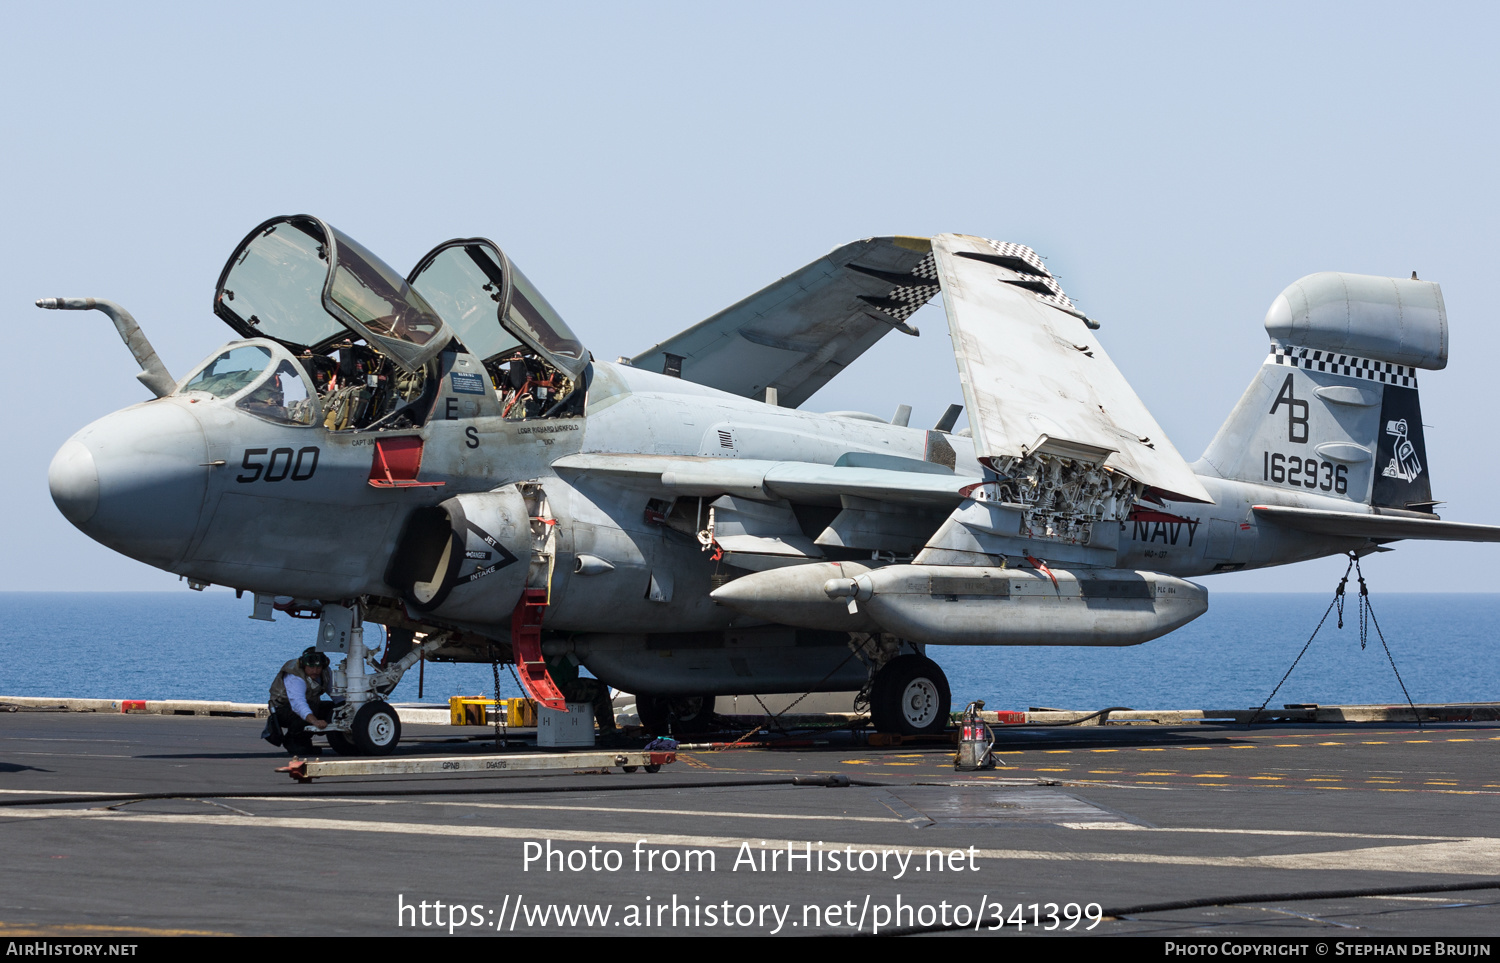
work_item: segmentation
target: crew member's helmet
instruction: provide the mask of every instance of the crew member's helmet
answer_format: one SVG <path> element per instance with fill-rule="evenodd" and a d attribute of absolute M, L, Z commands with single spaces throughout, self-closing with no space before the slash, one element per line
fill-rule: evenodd
<path fill-rule="evenodd" d="M 299 658 L 299 666 L 305 669 L 314 666 L 326 669 L 329 665 L 329 661 L 326 655 L 318 650 L 313 646 L 305 649 Z"/>

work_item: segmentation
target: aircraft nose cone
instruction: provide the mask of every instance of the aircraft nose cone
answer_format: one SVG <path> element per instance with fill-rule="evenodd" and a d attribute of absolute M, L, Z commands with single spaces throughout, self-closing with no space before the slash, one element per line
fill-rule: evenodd
<path fill-rule="evenodd" d="M 92 454 L 87 447 L 76 440 L 70 439 L 59 450 L 49 466 L 48 481 L 52 497 L 60 512 L 75 526 L 82 527 L 96 513 L 99 496 L 99 480 Z"/>
<path fill-rule="evenodd" d="M 61 513 L 84 533 L 115 551 L 163 568 L 185 555 L 197 526 L 208 484 L 206 446 L 200 422 L 176 399 L 165 399 L 118 411 L 88 426 L 63 445 L 49 467 L 49 487 Z"/>

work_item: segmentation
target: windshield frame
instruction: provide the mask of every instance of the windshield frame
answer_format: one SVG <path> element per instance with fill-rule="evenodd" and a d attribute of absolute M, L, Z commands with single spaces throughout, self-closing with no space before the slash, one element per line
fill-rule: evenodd
<path fill-rule="evenodd" d="M 185 377 L 178 382 L 171 395 L 173 397 L 201 396 L 196 400 L 219 402 L 271 423 L 291 427 L 309 427 L 322 424 L 322 407 L 321 400 L 305 367 L 294 353 L 274 338 L 258 337 L 231 341 L 221 346 L 192 368 Z M 310 405 L 310 420 L 306 423 L 269 417 L 241 405 L 242 401 L 259 388 L 285 364 L 290 363 L 294 372 L 301 380 Z M 246 385 L 222 397 L 204 389 L 195 389 L 188 387 L 195 378 L 225 354 L 242 347 L 255 347 L 268 350 L 270 356 L 267 363 Z"/>

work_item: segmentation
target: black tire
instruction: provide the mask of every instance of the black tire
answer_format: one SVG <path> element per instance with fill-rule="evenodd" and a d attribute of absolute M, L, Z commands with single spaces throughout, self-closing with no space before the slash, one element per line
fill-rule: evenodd
<path fill-rule="evenodd" d="M 896 731 L 892 724 L 885 694 L 886 686 L 883 684 L 889 677 L 882 669 L 871 682 L 869 693 L 869 719 L 871 727 L 878 732 L 891 732 Z"/>
<path fill-rule="evenodd" d="M 695 696 L 666 696 L 637 694 L 636 706 L 641 725 L 654 735 L 682 735 L 703 733 L 712 730 L 716 697 L 711 695 Z"/>
<path fill-rule="evenodd" d="M 924 656 L 904 655 L 890 661 L 877 676 L 872 691 L 872 718 L 878 718 L 878 730 L 910 735 L 938 734 L 948 729 L 951 706 L 951 694 L 945 675 L 937 664 Z M 878 716 L 874 710 L 879 705 Z"/>
<path fill-rule="evenodd" d="M 654 735 L 665 734 L 670 720 L 668 698 L 660 696 L 638 694 L 636 700 L 637 715 L 643 728 Z"/>
<path fill-rule="evenodd" d="M 340 731 L 328 731 L 326 734 L 330 748 L 337 754 L 343 756 L 353 756 L 359 754 L 359 749 L 348 733 Z"/>
<path fill-rule="evenodd" d="M 401 724 L 396 711 L 385 702 L 377 700 L 365 703 L 355 715 L 351 728 L 351 738 L 359 754 L 375 756 L 391 754 L 399 743 L 401 732 Z"/>

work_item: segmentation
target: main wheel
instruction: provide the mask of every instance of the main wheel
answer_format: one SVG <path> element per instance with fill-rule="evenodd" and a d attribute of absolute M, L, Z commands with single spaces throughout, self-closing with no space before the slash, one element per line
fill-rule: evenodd
<path fill-rule="evenodd" d="M 876 732 L 890 732 L 895 731 L 889 716 L 887 701 L 884 695 L 885 689 L 884 682 L 890 677 L 882 670 L 871 681 L 869 688 L 869 724 Z"/>
<path fill-rule="evenodd" d="M 641 725 L 654 735 L 667 735 L 670 727 L 671 732 L 678 735 L 702 733 L 711 729 L 716 697 L 711 695 L 695 696 L 666 696 L 638 694 L 636 706 Z"/>
<path fill-rule="evenodd" d="M 366 703 L 357 711 L 351 726 L 351 738 L 360 755 L 387 755 L 395 749 L 400 740 L 401 726 L 397 712 L 388 704 L 379 700 Z"/>
<path fill-rule="evenodd" d="M 951 702 L 949 685 L 940 667 L 930 659 L 917 655 L 904 655 L 892 660 L 881 670 L 872 689 L 872 716 L 879 730 L 908 734 L 933 734 L 943 732 L 948 725 Z"/>

